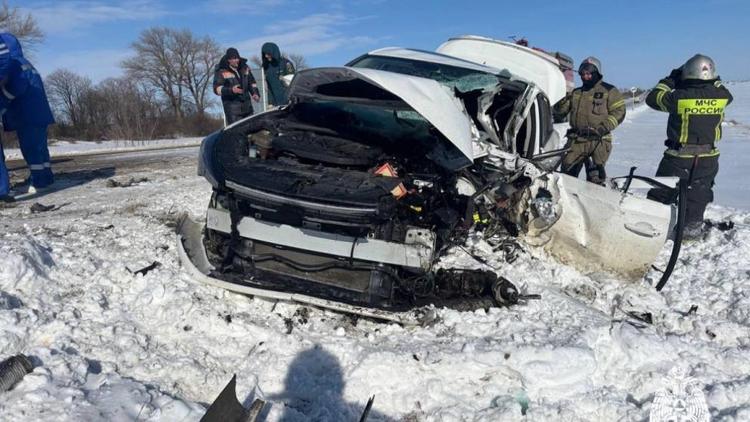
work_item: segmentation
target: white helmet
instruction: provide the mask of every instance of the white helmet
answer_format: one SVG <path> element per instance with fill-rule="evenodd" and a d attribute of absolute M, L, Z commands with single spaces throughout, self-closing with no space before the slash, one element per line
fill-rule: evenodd
<path fill-rule="evenodd" d="M 709 57 L 701 54 L 697 54 L 689 59 L 682 67 L 682 79 L 714 80 L 718 77 L 714 61 Z"/>
<path fill-rule="evenodd" d="M 588 57 L 582 61 L 579 67 L 579 73 L 580 73 L 583 67 L 588 64 L 588 65 L 592 65 L 600 75 L 603 75 L 601 64 L 599 60 L 596 57 L 590 56 Z"/>

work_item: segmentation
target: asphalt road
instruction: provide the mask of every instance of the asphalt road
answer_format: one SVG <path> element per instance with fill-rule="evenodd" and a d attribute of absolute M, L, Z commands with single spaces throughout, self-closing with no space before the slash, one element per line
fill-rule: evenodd
<path fill-rule="evenodd" d="M 87 154 L 57 157 L 52 157 L 52 168 L 57 182 L 72 179 L 87 179 L 106 178 L 151 169 L 168 168 L 178 166 L 197 166 L 198 146 L 180 146 L 158 149 L 127 151 L 103 152 Z M 23 160 L 10 160 L 6 162 L 8 167 L 12 184 L 22 183 L 29 175 L 28 168 Z"/>

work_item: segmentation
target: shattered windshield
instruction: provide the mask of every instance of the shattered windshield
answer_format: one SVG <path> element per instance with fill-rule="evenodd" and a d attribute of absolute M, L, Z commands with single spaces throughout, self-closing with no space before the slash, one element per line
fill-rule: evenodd
<path fill-rule="evenodd" d="M 455 88 L 462 92 L 465 92 L 478 89 L 483 90 L 496 86 L 499 81 L 496 75 L 476 70 L 436 63 L 392 57 L 378 56 L 366 56 L 351 66 L 353 67 L 376 69 L 426 78 L 434 80 L 451 89 Z"/>

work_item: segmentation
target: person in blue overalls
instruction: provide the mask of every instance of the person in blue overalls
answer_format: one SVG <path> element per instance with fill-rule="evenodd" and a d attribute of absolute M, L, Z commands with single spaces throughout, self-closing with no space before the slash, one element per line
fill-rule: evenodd
<path fill-rule="evenodd" d="M 24 58 L 20 44 L 14 35 L 7 33 L 0 33 L 0 111 L 5 132 L 16 131 L 22 154 L 30 169 L 31 177 L 31 188 L 37 191 L 51 185 L 54 181 L 47 142 L 47 126 L 55 122 L 50 108 L 40 75 L 29 61 Z M 7 202 L 13 200 L 9 195 L 9 179 L 3 156 L 1 156 L 0 173 L 0 198 Z"/>

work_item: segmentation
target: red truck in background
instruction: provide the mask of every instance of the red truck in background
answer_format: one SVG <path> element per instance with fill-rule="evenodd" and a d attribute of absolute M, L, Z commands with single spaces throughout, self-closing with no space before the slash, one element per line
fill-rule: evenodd
<path fill-rule="evenodd" d="M 517 45 L 530 48 L 536 51 L 544 54 L 558 62 L 558 66 L 565 76 L 566 82 L 567 92 L 571 92 L 575 86 L 575 81 L 574 60 L 569 56 L 561 52 L 550 52 L 538 47 L 530 46 L 528 40 L 524 38 L 513 39 Z"/>

